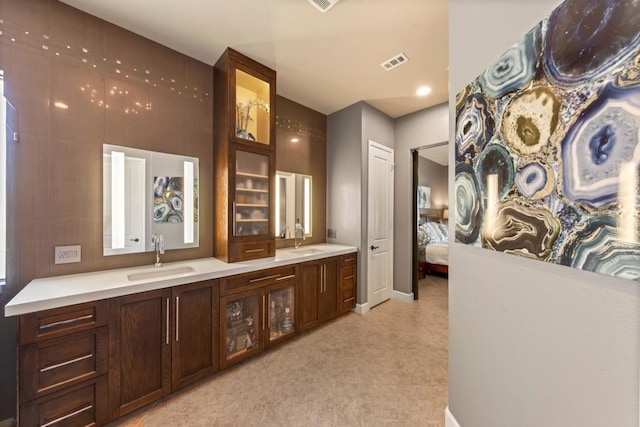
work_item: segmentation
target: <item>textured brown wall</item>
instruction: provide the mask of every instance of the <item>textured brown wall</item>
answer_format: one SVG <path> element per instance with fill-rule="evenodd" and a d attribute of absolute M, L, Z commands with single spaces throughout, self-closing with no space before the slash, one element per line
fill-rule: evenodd
<path fill-rule="evenodd" d="M 5 95 L 17 111 L 20 141 L 15 148 L 18 187 L 17 198 L 17 223 L 8 226 L 18 228 L 17 276 L 13 282 L 19 290 L 33 278 L 149 264 L 153 263 L 153 253 L 102 257 L 102 144 L 106 143 L 150 150 L 198 157 L 200 161 L 200 195 L 212 194 L 213 158 L 212 135 L 212 67 L 185 56 L 130 32 L 53 0 L 6 0 L 2 2 L 3 31 L 2 38 L 2 67 L 5 73 Z M 212 197 L 200 197 L 200 246 L 196 249 L 167 251 L 164 260 L 169 261 L 212 256 Z M 54 245 L 82 245 L 82 263 L 54 265 Z M 59 101 L 68 105 L 68 109 L 55 108 L 54 103 Z"/>
<path fill-rule="evenodd" d="M 276 103 L 277 114 L 276 121 L 276 170 L 309 175 L 312 175 L 312 237 L 305 240 L 304 244 L 322 243 L 326 242 L 326 173 L 327 169 L 326 130 L 327 116 L 281 96 L 276 96 Z M 277 248 L 293 246 L 294 239 L 281 240 L 277 238 L 276 243 Z M 290 140 L 295 137 L 300 140 L 295 143 Z"/>

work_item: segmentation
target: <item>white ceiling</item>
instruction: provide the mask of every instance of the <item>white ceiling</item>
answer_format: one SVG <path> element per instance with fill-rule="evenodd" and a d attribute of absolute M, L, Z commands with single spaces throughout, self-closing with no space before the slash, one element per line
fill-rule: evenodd
<path fill-rule="evenodd" d="M 231 47 L 277 71 L 277 90 L 279 94 L 323 113 L 329 114 L 362 100 L 394 118 L 446 101 L 448 96 L 448 0 L 342 0 L 327 13 L 321 13 L 306 0 L 61 0 L 66 3 L 209 64 L 214 64 L 226 47 Z M 402 51 L 410 58 L 408 62 L 390 71 L 385 70 L 379 65 Z M 426 97 L 417 97 L 414 92 L 422 85 L 429 85 L 433 91 Z"/>
<path fill-rule="evenodd" d="M 444 166 L 448 166 L 449 162 L 449 158 L 448 154 L 449 144 L 441 145 L 435 147 L 431 147 L 425 148 L 418 150 L 418 154 L 422 157 L 440 164 Z"/>

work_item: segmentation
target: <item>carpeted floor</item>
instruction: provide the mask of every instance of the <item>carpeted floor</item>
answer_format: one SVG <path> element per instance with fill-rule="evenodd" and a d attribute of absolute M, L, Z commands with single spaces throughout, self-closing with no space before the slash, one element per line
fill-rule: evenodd
<path fill-rule="evenodd" d="M 118 421 L 116 425 L 129 427 L 148 426 L 408 426 L 443 427 L 447 395 L 448 337 L 448 280 L 437 276 L 428 276 L 420 281 L 420 301 L 407 303 L 391 300 L 379 305 L 363 316 L 351 313 L 318 328 L 274 350 L 241 364 Z"/>

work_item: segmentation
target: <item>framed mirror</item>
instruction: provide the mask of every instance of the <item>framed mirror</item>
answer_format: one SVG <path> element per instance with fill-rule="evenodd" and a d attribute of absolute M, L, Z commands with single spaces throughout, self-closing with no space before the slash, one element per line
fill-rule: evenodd
<path fill-rule="evenodd" d="M 154 250 L 150 238 L 155 231 L 164 237 L 165 249 L 173 249 L 197 247 L 199 243 L 198 210 L 198 187 L 199 163 L 197 158 L 143 150 L 107 144 L 103 144 L 103 255 L 114 255 L 150 251 Z"/>
<path fill-rule="evenodd" d="M 312 208 L 311 204 L 312 196 L 312 177 L 308 175 L 298 174 L 281 171 L 276 171 L 276 189 L 275 197 L 276 201 L 275 230 L 274 229 L 275 236 L 283 239 L 294 238 L 294 233 L 296 229 L 301 227 L 304 231 L 304 237 L 311 237 L 312 233 Z"/>

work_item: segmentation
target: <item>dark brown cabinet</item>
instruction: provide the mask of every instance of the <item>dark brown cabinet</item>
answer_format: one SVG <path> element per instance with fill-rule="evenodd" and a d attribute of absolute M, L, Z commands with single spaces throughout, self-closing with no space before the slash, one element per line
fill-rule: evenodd
<path fill-rule="evenodd" d="M 215 189 L 216 256 L 226 262 L 233 262 L 275 256 L 275 235 L 273 222 L 275 178 L 275 91 L 276 72 L 250 59 L 231 49 L 227 49 L 215 66 L 214 75 L 215 92 L 214 107 L 214 137 L 216 172 Z"/>
<path fill-rule="evenodd" d="M 163 289 L 112 299 L 110 307 L 110 408 L 113 419 L 117 418 L 169 394 L 171 390 L 171 339 L 170 335 L 171 289 Z"/>
<path fill-rule="evenodd" d="M 18 390 L 20 423 L 25 426 L 36 425 L 89 425 L 104 424 L 109 421 L 107 382 L 108 364 L 108 301 L 103 300 L 22 315 L 19 319 L 19 383 Z"/>
<path fill-rule="evenodd" d="M 173 305 L 173 315 L 172 376 L 172 390 L 174 391 L 208 376 L 218 371 L 218 344 L 219 290 L 218 281 L 205 281 L 177 287 L 172 289 Z"/>
<path fill-rule="evenodd" d="M 208 281 L 131 295 L 114 299 L 111 304 L 110 323 L 110 408 L 113 419 L 119 417 L 158 399 L 186 385 L 203 378 L 217 371 L 218 289 L 217 281 Z"/>
<path fill-rule="evenodd" d="M 295 302 L 297 275 L 297 265 L 292 265 L 239 275 L 222 280 L 223 297 L 221 299 L 221 365 L 225 368 L 248 358 L 295 335 Z"/>
<path fill-rule="evenodd" d="M 357 296 L 357 252 L 340 256 L 340 284 L 339 288 L 340 296 L 340 312 L 345 313 L 355 308 Z"/>
<path fill-rule="evenodd" d="M 301 331 L 310 329 L 325 321 L 337 316 L 339 314 L 338 271 L 338 257 L 334 257 L 320 260 L 307 262 L 300 265 L 300 297 L 299 301 L 300 311 L 300 329 Z"/>

